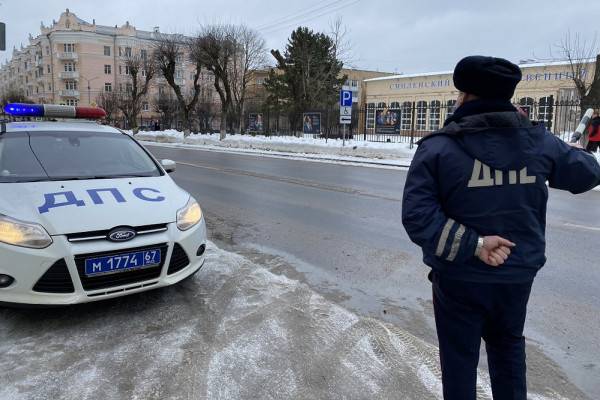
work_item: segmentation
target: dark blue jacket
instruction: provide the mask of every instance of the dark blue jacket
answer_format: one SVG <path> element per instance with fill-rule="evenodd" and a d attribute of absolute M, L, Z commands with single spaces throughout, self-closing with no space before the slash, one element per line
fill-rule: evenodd
<path fill-rule="evenodd" d="M 412 241 L 422 248 L 424 262 L 437 272 L 452 279 L 488 283 L 523 282 L 532 280 L 545 262 L 545 233 L 548 186 L 569 191 L 575 194 L 587 191 L 600 184 L 600 166 L 594 157 L 584 151 L 571 147 L 547 131 L 542 124 L 533 123 L 518 113 L 508 104 L 500 107 L 478 102 L 470 102 L 459 108 L 443 129 L 428 136 L 420 142 L 409 171 L 403 196 L 402 217 L 404 226 Z M 474 256 L 478 236 L 499 235 L 513 241 L 516 245 L 506 263 L 500 267 L 489 267 Z M 505 110 L 489 112 L 490 108 Z"/>

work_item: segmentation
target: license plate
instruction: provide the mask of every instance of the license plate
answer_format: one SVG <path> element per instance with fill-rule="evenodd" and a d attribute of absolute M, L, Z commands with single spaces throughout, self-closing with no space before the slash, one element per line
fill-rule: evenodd
<path fill-rule="evenodd" d="M 85 274 L 88 276 L 93 276 L 128 271 L 136 269 L 147 268 L 159 265 L 161 261 L 161 253 L 160 249 L 150 249 L 141 251 L 87 259 L 85 261 Z"/>

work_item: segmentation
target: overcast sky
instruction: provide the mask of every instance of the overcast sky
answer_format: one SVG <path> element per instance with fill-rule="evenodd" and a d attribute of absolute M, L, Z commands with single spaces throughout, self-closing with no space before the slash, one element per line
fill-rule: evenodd
<path fill-rule="evenodd" d="M 27 43 L 28 34 L 38 35 L 41 21 L 47 26 L 67 8 L 82 19 L 102 25 L 121 25 L 128 21 L 139 29 L 149 30 L 158 25 L 163 32 L 195 33 L 200 23 L 221 22 L 244 23 L 262 32 L 269 48 L 283 49 L 290 32 L 300 24 L 321 31 L 328 31 L 332 20 L 341 15 L 349 30 L 349 38 L 353 46 L 352 67 L 394 72 L 412 73 L 451 70 L 459 59 L 469 54 L 481 54 L 505 57 L 514 61 L 529 58 L 545 59 L 559 54 L 555 47 L 569 29 L 591 40 L 600 29 L 600 0 L 506 0 L 502 1 L 482 0 L 421 0 L 417 1 L 385 0 L 221 0 L 214 1 L 188 0 L 98 0 L 92 1 L 34 0 L 0 0 L 0 21 L 7 24 L 7 52 L 0 52 L 0 61 L 10 58 L 12 47 Z"/>

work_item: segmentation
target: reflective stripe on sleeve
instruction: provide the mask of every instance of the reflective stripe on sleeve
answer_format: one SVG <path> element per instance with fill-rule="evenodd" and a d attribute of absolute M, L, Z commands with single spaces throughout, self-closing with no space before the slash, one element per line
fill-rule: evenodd
<path fill-rule="evenodd" d="M 458 253 L 460 247 L 461 241 L 466 229 L 464 225 L 461 224 L 457 230 L 454 236 L 454 239 L 451 248 L 450 252 L 447 258 L 448 261 L 454 261 Z"/>
<path fill-rule="evenodd" d="M 449 218 L 446 223 L 444 227 L 441 235 L 439 240 L 435 255 L 438 257 L 441 257 L 444 251 L 446 243 L 448 239 L 451 230 L 455 223 L 454 219 Z"/>

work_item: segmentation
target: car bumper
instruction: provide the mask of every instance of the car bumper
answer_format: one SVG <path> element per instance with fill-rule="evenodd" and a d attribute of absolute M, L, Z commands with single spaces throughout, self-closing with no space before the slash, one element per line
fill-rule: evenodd
<path fill-rule="evenodd" d="M 145 291 L 175 284 L 198 271 L 204 263 L 205 254 L 197 255 L 198 250 L 202 245 L 206 246 L 206 230 L 204 218 L 200 223 L 187 231 L 181 232 L 174 223 L 170 223 L 166 231 L 136 237 L 128 242 L 116 243 L 105 240 L 97 240 L 81 242 L 71 242 L 63 235 L 53 236 L 53 242 L 47 249 L 30 249 L 12 246 L 0 243 L 0 274 L 10 275 L 15 280 L 10 286 L 0 289 L 0 304 L 53 305 L 67 305 L 108 299 Z M 130 249 L 142 247 L 159 247 L 160 244 L 166 246 L 166 257 L 163 253 L 164 263 L 152 278 L 142 278 L 122 285 L 91 289 L 83 281 L 76 261 L 77 255 L 110 252 L 126 252 Z M 57 293 L 34 290 L 35 286 L 51 267 L 63 259 L 73 287 L 72 293 Z M 182 249 L 190 262 L 175 272 L 169 273 L 169 267 L 177 256 L 173 257 L 176 250 L 180 255 Z"/>

